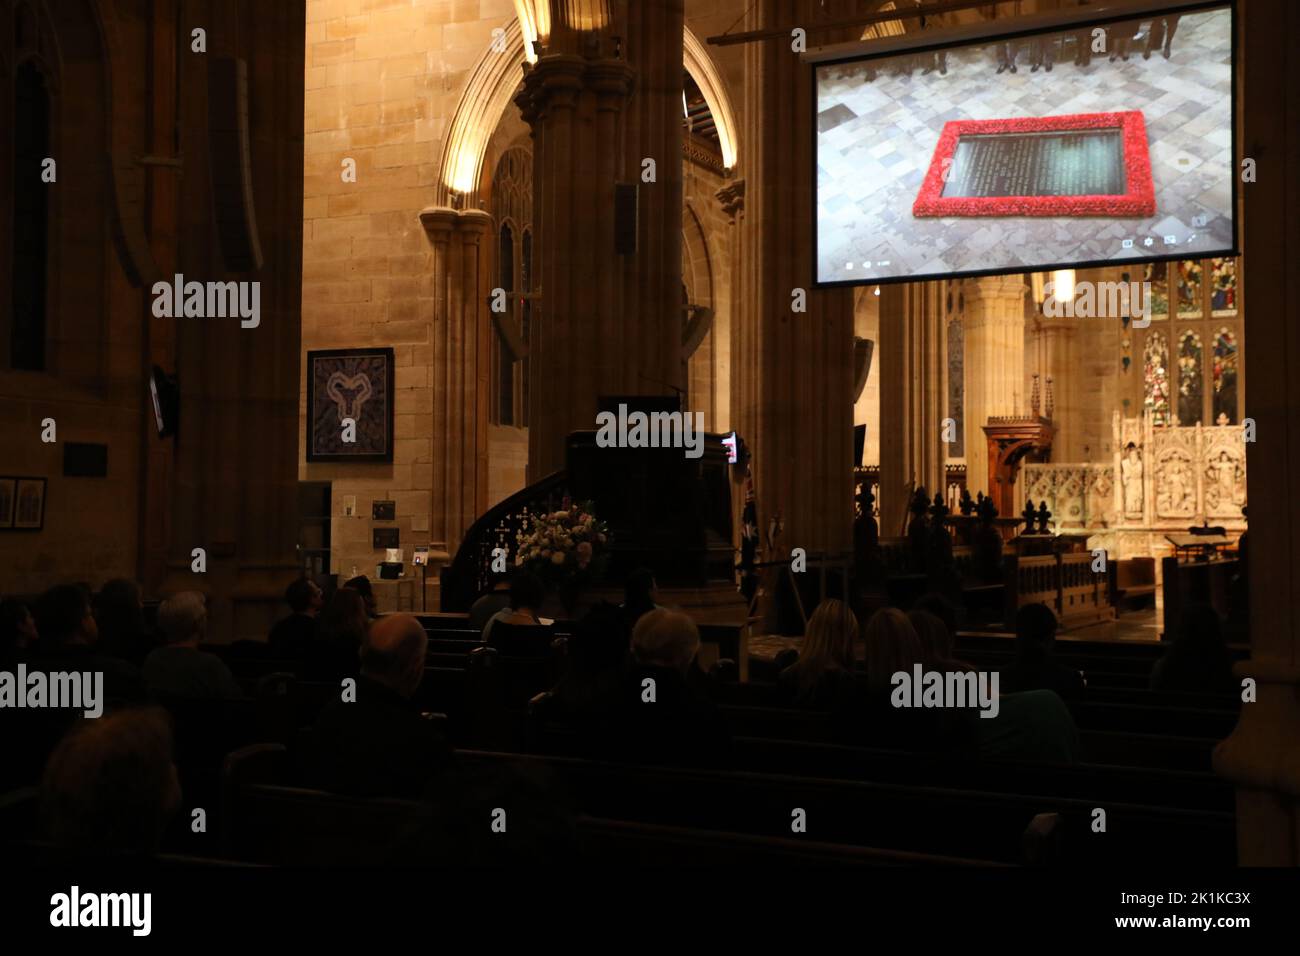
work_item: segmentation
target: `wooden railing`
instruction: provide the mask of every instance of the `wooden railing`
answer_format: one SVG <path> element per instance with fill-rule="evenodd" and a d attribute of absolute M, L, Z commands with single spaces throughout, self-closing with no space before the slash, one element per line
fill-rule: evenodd
<path fill-rule="evenodd" d="M 1095 556 L 1090 552 L 1083 552 L 1021 557 L 1014 554 L 1004 556 L 1005 604 L 1006 626 L 1012 628 L 1017 608 L 1033 603 L 1043 603 L 1054 611 L 1062 628 L 1086 625 L 1115 619 L 1112 579 L 1114 562 L 1107 561 L 1107 571 L 1093 571 Z"/>
<path fill-rule="evenodd" d="M 567 472 L 559 471 L 525 488 L 489 509 L 468 530 L 453 560 L 441 573 L 441 611 L 467 611 L 478 595 L 488 588 L 494 576 L 492 571 L 493 551 L 504 548 L 506 569 L 513 572 L 519 533 L 530 529 L 532 515 L 558 510 L 567 492 Z"/>

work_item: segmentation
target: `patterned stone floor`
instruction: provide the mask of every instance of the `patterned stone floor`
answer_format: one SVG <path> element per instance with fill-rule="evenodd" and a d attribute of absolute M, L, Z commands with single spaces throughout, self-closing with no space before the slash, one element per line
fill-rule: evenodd
<path fill-rule="evenodd" d="M 1074 66 L 1073 36 L 1051 71 L 1031 72 L 1030 51 L 1024 45 L 1017 53 L 1017 73 L 998 73 L 992 47 L 949 52 L 946 73 L 895 75 L 894 61 L 876 61 L 886 67 L 869 83 L 863 63 L 823 68 L 818 93 L 818 149 L 819 281 L 833 281 L 1008 267 L 1008 271 L 1065 261 L 1120 260 L 1154 252 L 1200 255 L 1230 246 L 1233 162 L 1231 143 L 1229 12 L 1215 11 L 1181 16 L 1167 61 L 1157 49 L 1145 60 L 1146 29 L 1133 41 L 1128 62 L 1096 53 L 1087 67 Z M 950 120 L 1008 118 L 1141 109 L 1146 117 L 1158 214 L 1145 219 L 1002 218 L 914 218 L 911 211 L 944 123 Z"/>

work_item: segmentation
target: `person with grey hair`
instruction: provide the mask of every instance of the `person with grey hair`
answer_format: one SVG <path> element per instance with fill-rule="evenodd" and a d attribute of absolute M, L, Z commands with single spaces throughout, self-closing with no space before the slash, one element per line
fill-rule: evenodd
<path fill-rule="evenodd" d="M 222 659 L 198 649 L 207 629 L 207 614 L 204 595 L 189 590 L 165 599 L 157 610 L 156 625 L 161 645 L 146 656 L 142 669 L 143 680 L 149 693 L 155 697 L 193 699 L 236 699 L 243 696 L 242 690 Z"/>
<path fill-rule="evenodd" d="M 433 724 L 422 716 L 413 698 L 423 679 L 428 640 L 421 623 L 409 614 L 388 614 L 370 625 L 360 651 L 361 671 L 354 685 L 343 679 L 338 695 L 326 706 L 295 754 L 302 782 L 309 786 L 354 796 L 414 798 L 432 797 L 432 784 L 449 762 L 450 750 Z"/>
<path fill-rule="evenodd" d="M 691 678 L 700 644 L 699 631 L 693 620 L 682 611 L 659 608 L 642 615 L 634 627 L 631 644 L 635 665 L 606 718 L 591 723 L 591 741 L 598 756 L 614 760 L 656 764 L 714 767 L 725 765 L 731 739 L 719 710 Z"/>

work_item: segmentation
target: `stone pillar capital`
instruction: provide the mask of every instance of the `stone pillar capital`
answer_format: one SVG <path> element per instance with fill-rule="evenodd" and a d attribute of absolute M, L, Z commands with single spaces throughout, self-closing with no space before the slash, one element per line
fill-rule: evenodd
<path fill-rule="evenodd" d="M 459 214 L 457 210 L 447 207 L 427 207 L 420 212 L 419 217 L 422 224 L 431 239 L 445 241 L 456 227 L 457 218 Z"/>
<path fill-rule="evenodd" d="M 715 196 L 721 202 L 723 210 L 728 216 L 730 221 L 734 224 L 744 208 L 746 182 L 743 178 L 734 180 L 716 191 Z"/>
<path fill-rule="evenodd" d="M 968 305 L 974 302 L 993 300 L 1003 300 L 1023 297 L 1028 288 L 1019 274 L 1003 276 L 992 276 L 962 280 L 961 290 Z"/>

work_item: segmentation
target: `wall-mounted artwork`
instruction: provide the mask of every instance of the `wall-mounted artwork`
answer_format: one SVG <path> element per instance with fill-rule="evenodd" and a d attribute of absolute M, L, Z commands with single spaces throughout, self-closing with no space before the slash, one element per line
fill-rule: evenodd
<path fill-rule="evenodd" d="M 308 461 L 393 461 L 393 402 L 394 352 L 391 347 L 308 351 L 307 356 L 307 418 L 309 429 L 306 456 Z"/>
<path fill-rule="evenodd" d="M 372 528 L 372 545 L 375 550 L 384 550 L 398 547 L 400 543 L 400 529 L 395 527 Z"/>
<path fill-rule="evenodd" d="M 0 530 L 31 530 L 38 531 L 43 529 L 47 479 L 42 477 L 0 477 Z"/>

